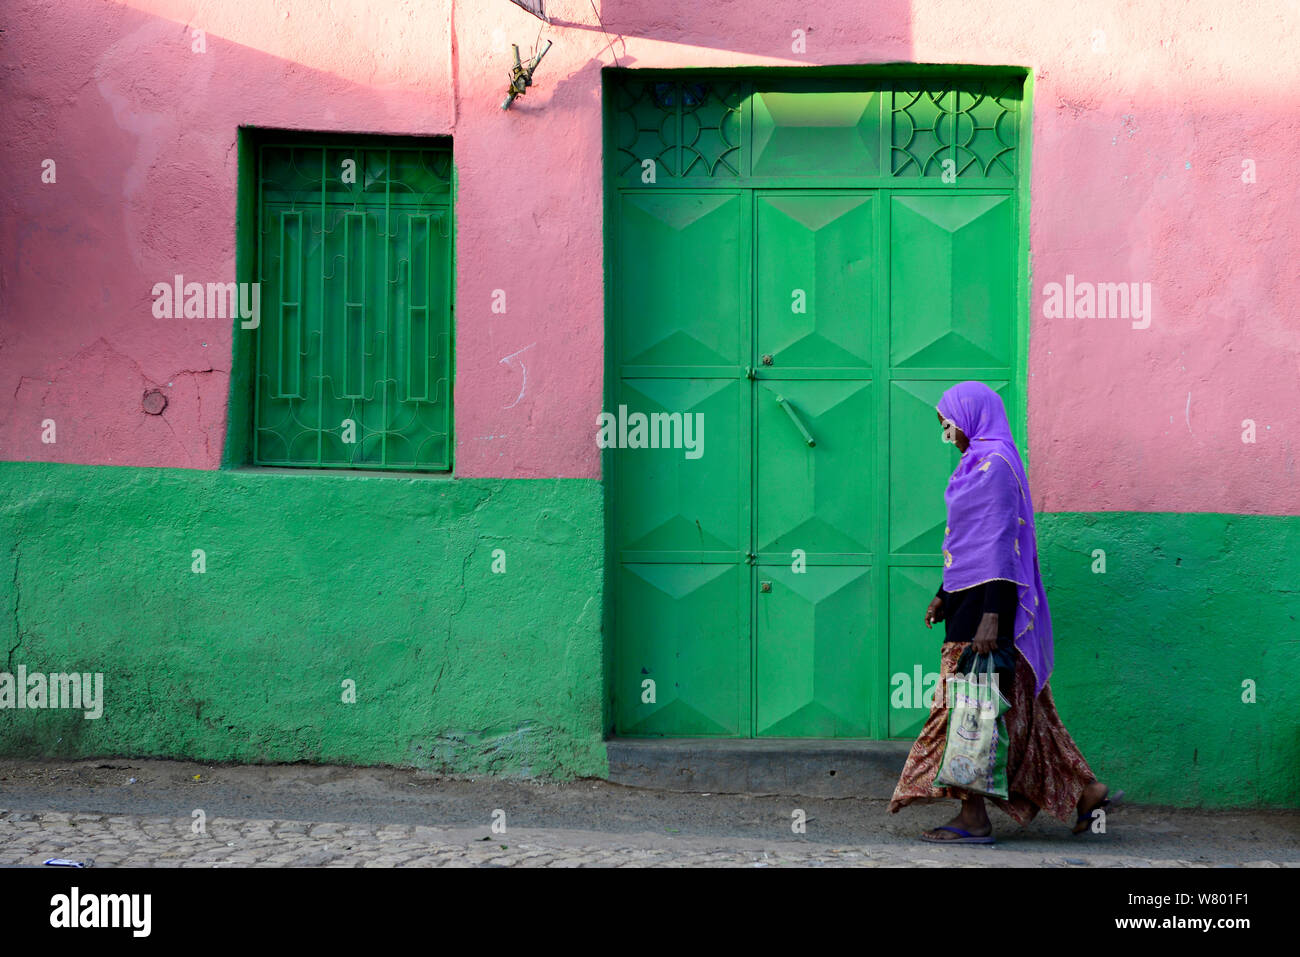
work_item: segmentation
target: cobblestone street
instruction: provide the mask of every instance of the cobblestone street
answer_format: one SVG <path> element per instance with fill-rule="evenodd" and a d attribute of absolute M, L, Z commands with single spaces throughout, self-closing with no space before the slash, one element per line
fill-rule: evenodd
<path fill-rule="evenodd" d="M 482 836 L 474 831 L 408 825 L 362 826 L 351 824 L 272 820 L 218 820 L 208 823 L 205 833 L 195 833 L 191 821 L 176 818 L 56 812 L 37 813 L 0 811 L 0 865 L 36 865 L 53 856 L 93 862 L 93 866 L 141 866 L 234 867 L 257 866 L 408 867 L 558 866 L 639 867 L 919 866 L 923 867 L 1011 865 L 1074 866 L 1208 866 L 1187 860 L 1135 858 L 1113 854 L 1053 855 L 1027 860 L 1025 853 L 992 847 L 837 847 L 805 842 L 706 838 L 529 829 Z M 1297 866 L 1295 861 L 1243 861 L 1257 867 Z"/>
<path fill-rule="evenodd" d="M 1300 825 L 1292 812 L 1204 812 L 1134 807 L 1115 814 L 1106 834 L 1073 836 L 1057 821 L 1039 819 L 1024 830 L 995 814 L 998 846 L 943 846 L 920 843 L 915 834 L 949 816 L 948 805 L 887 814 L 884 801 L 811 799 L 776 795 L 722 795 L 651 791 L 588 781 L 561 783 L 443 780 L 408 771 L 297 766 L 212 766 L 166 761 L 53 763 L 0 761 L 0 866 L 38 865 L 53 856 L 91 863 L 97 868 L 125 866 L 243 867 L 599 866 L 856 867 L 920 866 L 1173 867 L 1300 867 Z M 806 834 L 793 834 L 790 821 L 799 813 L 806 817 Z"/>

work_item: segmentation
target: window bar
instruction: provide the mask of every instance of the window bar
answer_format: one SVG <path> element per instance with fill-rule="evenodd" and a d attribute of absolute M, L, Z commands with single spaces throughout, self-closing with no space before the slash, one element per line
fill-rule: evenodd
<path fill-rule="evenodd" d="M 448 214 L 445 209 L 439 209 L 436 220 L 438 228 L 430 233 L 430 263 L 429 302 L 433 300 L 433 285 L 436 281 L 440 299 L 438 316 L 441 320 L 433 331 L 428 334 L 429 352 L 426 358 L 427 373 L 433 384 L 431 401 L 436 404 L 440 399 L 442 386 L 441 360 L 447 351 L 444 341 L 451 326 L 451 321 L 448 285 L 450 281 L 449 256 L 450 238 L 443 234 L 443 228 L 449 224 Z M 436 236 L 437 242 L 436 248 L 432 245 Z"/>
<path fill-rule="evenodd" d="M 407 371 L 407 402 L 428 402 L 428 350 L 429 342 L 428 319 L 428 246 L 430 237 L 429 216 L 413 213 L 408 216 L 408 246 L 409 252 L 407 302 Z M 417 223 L 423 230 L 423 241 L 417 244 Z M 416 349 L 417 335 L 420 340 L 420 348 Z"/>
<path fill-rule="evenodd" d="M 316 424 L 317 449 L 316 466 L 323 465 L 323 439 L 325 428 L 324 412 L 325 374 L 324 364 L 325 348 L 325 332 L 328 326 L 328 300 L 326 296 L 326 251 L 328 238 L 326 197 L 327 157 L 327 149 L 320 148 L 320 213 L 321 241 L 319 249 L 320 261 L 319 273 L 320 279 L 319 288 L 320 292 L 318 313 L 320 328 L 317 342 L 318 360 L 318 374 L 317 378 L 318 408 Z"/>
<path fill-rule="evenodd" d="M 963 100 L 961 89 L 955 89 L 953 95 L 953 120 L 952 135 L 953 169 L 958 178 L 956 182 L 960 183 L 960 178 L 962 174 L 961 163 L 961 154 L 959 148 L 959 138 L 961 134 L 961 124 L 960 120 Z"/>
<path fill-rule="evenodd" d="M 262 289 L 266 288 L 264 263 L 267 241 L 263 208 L 264 158 L 265 147 L 258 147 L 257 155 L 256 253 L 255 276 Z M 254 334 L 255 363 L 254 368 L 254 390 L 253 456 L 255 464 L 260 464 L 262 460 L 261 451 L 262 399 L 263 353 L 262 348 L 264 329 L 259 328 Z"/>
<path fill-rule="evenodd" d="M 389 378 L 389 356 L 391 349 L 391 339 L 389 333 L 391 326 L 390 289 L 392 240 L 395 236 L 390 236 L 391 216 L 392 150 L 386 148 L 384 173 L 385 183 L 384 214 L 385 281 L 384 338 L 383 366 L 384 370 L 381 386 L 383 391 L 382 404 L 382 424 L 380 465 L 388 465 L 388 434 L 391 423 L 388 406 Z"/>
<path fill-rule="evenodd" d="M 440 243 L 437 253 L 438 279 L 441 291 L 440 323 L 436 343 L 437 350 L 434 354 L 431 373 L 437 385 L 434 395 L 435 403 L 441 400 L 441 407 L 438 411 L 437 424 L 442 435 L 446 435 L 448 430 L 447 422 L 451 401 L 449 383 L 450 339 L 453 320 L 452 311 L 451 276 L 451 252 L 453 245 L 451 234 L 451 215 L 450 206 L 440 212 L 439 223 L 447 227 L 448 232 L 444 237 L 441 227 L 438 232 Z M 449 463 L 450 453 L 444 448 L 444 461 Z M 444 385 L 448 388 L 447 394 L 443 393 Z"/>
<path fill-rule="evenodd" d="M 343 397 L 355 400 L 364 398 L 365 326 L 364 294 L 366 277 L 365 262 L 365 235 L 366 213 L 351 211 L 344 215 L 344 279 L 345 343 L 343 359 Z M 358 270 L 353 268 L 354 259 L 360 263 L 360 284 L 353 280 Z M 357 230 L 352 225 L 359 220 L 360 239 L 355 238 Z"/>
<path fill-rule="evenodd" d="M 683 148 L 684 130 L 684 123 L 681 99 L 682 84 L 678 81 L 672 81 L 672 94 L 675 113 L 676 135 L 675 158 L 675 169 L 672 175 L 679 178 L 685 175 L 683 166 L 685 161 L 685 152 Z"/>
<path fill-rule="evenodd" d="M 296 226 L 296 235 L 300 246 L 302 233 L 302 214 L 297 211 L 281 211 L 279 218 L 280 262 L 280 280 L 282 288 L 280 299 L 278 329 L 279 348 L 278 352 L 279 390 L 275 397 L 284 399 L 301 398 L 301 370 L 300 366 L 302 313 L 301 308 L 302 266 L 301 255 L 290 256 L 286 247 L 286 237 L 291 223 Z M 291 312 L 294 317 L 294 335 L 288 338 L 296 341 L 291 348 L 286 348 L 286 336 L 287 316 Z M 291 389 L 287 384 L 289 379 L 293 380 Z M 292 291 L 285 288 L 292 285 Z M 294 280 L 289 281 L 290 274 Z"/>

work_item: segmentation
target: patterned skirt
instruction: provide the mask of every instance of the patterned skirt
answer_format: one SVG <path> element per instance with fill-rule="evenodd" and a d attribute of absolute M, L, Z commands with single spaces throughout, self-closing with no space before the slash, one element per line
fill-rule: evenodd
<path fill-rule="evenodd" d="M 1062 723 L 1055 708 L 1049 684 L 1035 697 L 1033 671 L 1018 650 L 1014 686 L 1009 697 L 1011 708 L 1005 713 L 1008 741 L 1008 799 L 984 798 L 1024 826 L 1042 809 L 1072 826 L 1076 822 L 1079 797 L 1095 776 Z M 963 793 L 960 789 L 932 786 L 946 743 L 947 723 L 946 678 L 954 673 L 958 661 L 969 642 L 942 644 L 940 682 L 936 690 L 934 706 L 909 754 L 889 807 L 892 813 L 914 802 L 924 803 L 942 799 L 959 799 Z"/>

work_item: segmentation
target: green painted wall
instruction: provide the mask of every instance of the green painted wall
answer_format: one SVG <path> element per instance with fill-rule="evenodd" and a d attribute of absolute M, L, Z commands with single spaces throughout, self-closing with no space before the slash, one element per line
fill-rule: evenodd
<path fill-rule="evenodd" d="M 1056 665 L 1051 683 L 1062 717 L 1097 774 L 1138 801 L 1183 806 L 1300 806 L 1300 528 L 1300 517 L 1115 512 L 1084 514 L 1043 514 L 1037 521 L 1041 569 L 1047 587 L 1056 643 Z M 1243 704 L 1243 680 L 1256 682 L 1257 704 Z M 1093 549 L 1105 550 L 1106 573 L 1093 574 Z"/>
<path fill-rule="evenodd" d="M 591 480 L 483 480 L 262 471 L 199 471 L 0 462 L 0 620 L 2 671 L 103 671 L 105 714 L 93 721 L 74 711 L 0 710 L 0 754 L 164 756 L 251 762 L 305 761 L 394 765 L 511 776 L 604 776 L 607 772 L 602 730 L 602 489 Z M 341 681 L 356 680 L 357 703 L 342 704 Z M 190 571 L 196 547 L 206 550 L 206 573 Z M 506 573 L 492 574 L 493 550 L 505 550 Z"/>
<path fill-rule="evenodd" d="M 309 761 L 395 765 L 516 776 L 604 776 L 601 486 L 586 480 L 474 480 L 244 471 L 193 471 L 0 462 L 0 649 L 5 671 L 104 671 L 106 714 L 91 722 L 78 712 L 0 710 L 0 754 L 162 756 L 239 761 Z M 1052 683 L 1063 718 L 1097 772 L 1141 802 L 1189 806 L 1297 806 L 1300 786 L 1300 626 L 1300 518 L 1206 514 L 1102 513 L 1039 516 L 1040 555 L 1056 631 L 1057 663 Z M 343 678 L 357 681 L 357 704 L 340 702 Z M 207 573 L 191 573 L 192 549 L 206 549 Z M 506 551 L 506 574 L 490 572 L 494 548 Z M 1241 702 L 1246 678 L 1257 684 L 1257 704 Z M 1093 574 L 1094 549 L 1105 550 L 1106 572 Z"/>

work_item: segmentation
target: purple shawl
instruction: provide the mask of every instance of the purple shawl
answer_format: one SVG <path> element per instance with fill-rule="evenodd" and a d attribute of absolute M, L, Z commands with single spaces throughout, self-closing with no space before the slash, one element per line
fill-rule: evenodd
<path fill-rule="evenodd" d="M 1054 659 L 1050 614 L 1038 564 L 1033 506 L 1024 466 L 1012 436 L 1002 399 L 984 383 L 966 380 L 945 391 L 936 407 L 943 417 L 955 423 L 971 442 L 950 479 L 945 494 L 947 521 L 944 542 L 943 590 L 958 591 L 998 578 L 1018 584 L 1018 601 L 1014 626 L 1015 644 L 1032 668 L 1036 680 L 1035 695 L 1048 683 Z"/>

